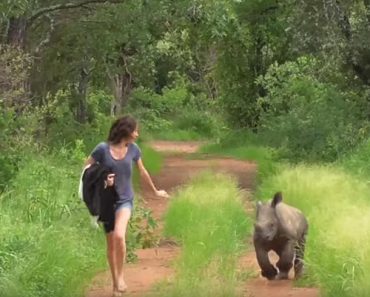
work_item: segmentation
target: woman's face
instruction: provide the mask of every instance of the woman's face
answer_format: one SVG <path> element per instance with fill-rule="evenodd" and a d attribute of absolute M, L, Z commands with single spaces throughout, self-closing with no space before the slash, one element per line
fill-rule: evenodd
<path fill-rule="evenodd" d="M 139 136 L 139 131 L 137 126 L 136 129 L 132 132 L 130 136 L 130 140 L 128 141 L 132 142 L 135 142 L 136 140 Z"/>

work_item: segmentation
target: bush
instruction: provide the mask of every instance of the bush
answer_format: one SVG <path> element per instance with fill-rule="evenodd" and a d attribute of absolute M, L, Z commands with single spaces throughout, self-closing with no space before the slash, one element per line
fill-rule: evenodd
<path fill-rule="evenodd" d="M 23 51 L 22 49 L 3 44 L 0 44 L 0 106 L 3 106 L 7 108 L 16 108 L 18 112 L 24 111 L 28 107 L 30 106 L 29 93 L 29 89 L 27 89 L 27 81 L 33 61 L 30 55 Z"/>
<path fill-rule="evenodd" d="M 138 88 L 134 90 L 130 99 L 127 111 L 138 118 L 144 130 L 150 134 L 154 134 L 158 137 L 166 139 L 178 139 L 176 140 L 205 138 L 218 136 L 225 128 L 224 122 L 220 116 L 216 114 L 215 108 L 209 100 L 200 92 L 195 96 L 192 91 L 190 84 L 180 77 L 176 79 L 173 85 L 162 90 L 162 94 L 158 94 L 144 88 Z"/>
<path fill-rule="evenodd" d="M 0 133 L 1 137 L 0 148 L 0 192 L 9 184 L 16 174 L 19 168 L 19 164 L 25 154 L 38 150 L 42 145 L 34 141 L 34 136 L 38 130 L 38 125 L 39 117 L 37 113 L 26 112 L 18 115 L 13 109 L 3 109 L 0 104 Z"/>
<path fill-rule="evenodd" d="M 73 145 L 77 139 L 82 139 L 86 147 L 86 153 L 89 153 L 92 148 L 98 143 L 106 138 L 108 132 L 111 124 L 114 118 L 105 115 L 99 111 L 96 105 L 104 106 L 110 98 L 103 92 L 93 92 L 88 99 L 89 107 L 89 121 L 85 123 L 81 123 L 77 122 L 70 108 L 69 103 L 72 99 L 71 91 L 66 91 L 60 90 L 53 96 L 46 97 L 46 102 L 42 108 L 36 110 L 40 115 L 42 121 L 40 126 L 43 128 L 42 132 L 39 136 L 39 142 L 43 142 L 50 149 L 63 147 Z"/>
<path fill-rule="evenodd" d="M 258 99 L 261 110 L 261 123 L 260 132 L 269 143 L 283 148 L 285 155 L 294 160 L 302 159 L 331 161 L 335 160 L 343 153 L 353 148 L 368 135 L 368 126 L 365 121 L 365 116 L 362 110 L 364 106 L 364 101 L 362 97 L 355 93 L 339 89 L 336 85 L 326 82 L 321 82 L 317 80 L 315 73 L 318 62 L 307 58 L 301 58 L 294 62 L 288 62 L 280 66 L 275 64 L 270 67 L 265 77 L 259 79 L 260 84 L 268 91 L 268 96 Z"/>

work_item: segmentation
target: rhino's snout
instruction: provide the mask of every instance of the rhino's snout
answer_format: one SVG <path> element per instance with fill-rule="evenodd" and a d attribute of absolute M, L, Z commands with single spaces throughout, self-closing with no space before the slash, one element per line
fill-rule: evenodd
<path fill-rule="evenodd" d="M 265 241 L 269 241 L 273 240 L 274 236 L 273 227 L 272 225 L 267 226 L 263 226 L 259 224 L 255 224 L 254 226 L 254 230 L 258 238 Z"/>

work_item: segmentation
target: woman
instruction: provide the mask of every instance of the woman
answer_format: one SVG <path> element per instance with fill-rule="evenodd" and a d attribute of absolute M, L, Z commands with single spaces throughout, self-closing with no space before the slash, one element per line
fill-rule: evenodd
<path fill-rule="evenodd" d="M 107 256 L 113 280 L 113 296 L 118 296 L 125 291 L 127 287 L 124 280 L 123 269 L 126 253 L 126 246 L 125 237 L 128 223 L 132 213 L 134 196 L 132 184 L 132 165 L 134 161 L 137 165 L 141 176 L 149 185 L 155 194 L 160 197 L 169 197 L 165 190 L 157 190 L 150 176 L 144 166 L 141 157 L 141 152 L 135 141 L 139 135 L 137 122 L 132 116 L 125 116 L 116 120 L 111 126 L 107 142 L 103 142 L 97 145 L 85 163 L 87 165 L 98 162 L 112 169 L 114 174 L 109 175 L 107 181 L 107 186 L 114 186 L 118 196 L 118 200 L 115 207 L 115 218 L 111 218 L 113 223 L 104 225 L 107 243 Z"/>

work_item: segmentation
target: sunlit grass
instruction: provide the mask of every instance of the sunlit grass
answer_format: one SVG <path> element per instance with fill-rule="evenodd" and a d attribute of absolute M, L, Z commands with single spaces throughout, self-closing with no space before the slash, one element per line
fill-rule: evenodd
<path fill-rule="evenodd" d="M 242 193 L 238 190 L 236 181 L 225 175 L 206 173 L 195 177 L 190 184 L 180 190 L 171 203 L 165 219 L 165 234 L 174 238 L 182 244 L 182 254 L 176 264 L 177 274 L 174 283 L 162 290 L 160 296 L 237 296 L 237 281 L 236 262 L 241 252 L 245 250 L 245 243 L 250 230 L 250 221 L 244 210 Z"/>

